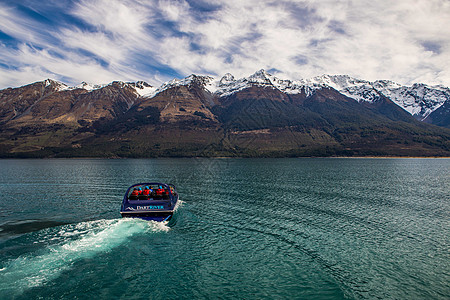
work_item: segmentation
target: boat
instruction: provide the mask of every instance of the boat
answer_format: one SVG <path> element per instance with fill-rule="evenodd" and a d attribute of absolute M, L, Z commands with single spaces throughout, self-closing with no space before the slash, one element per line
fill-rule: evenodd
<path fill-rule="evenodd" d="M 138 218 L 150 221 L 163 222 L 169 221 L 172 217 L 177 206 L 179 198 L 178 194 L 174 185 L 156 182 L 149 182 L 147 183 L 141 183 L 135 184 L 129 187 L 126 192 L 123 199 L 120 212 L 123 217 L 134 218 Z"/>

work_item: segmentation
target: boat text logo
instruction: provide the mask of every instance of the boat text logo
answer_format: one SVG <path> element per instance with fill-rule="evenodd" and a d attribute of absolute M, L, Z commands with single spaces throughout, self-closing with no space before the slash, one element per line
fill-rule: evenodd
<path fill-rule="evenodd" d="M 132 207 L 127 207 L 127 210 L 145 210 L 160 209 L 164 209 L 164 206 L 162 205 L 150 205 L 148 206 L 137 206 L 136 208 Z"/>

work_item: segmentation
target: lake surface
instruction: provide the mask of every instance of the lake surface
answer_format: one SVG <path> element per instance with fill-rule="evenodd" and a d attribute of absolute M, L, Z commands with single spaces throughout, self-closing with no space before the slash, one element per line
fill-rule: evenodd
<path fill-rule="evenodd" d="M 450 299 L 450 159 L 300 159 L 170 159 L 80 160 L 72 159 L 50 160 L 0 160 L 0 299 L 93 299 L 192 299 Z M 159 181 L 176 184 L 182 203 L 168 225 L 120 218 L 119 209 L 124 192 L 131 184 L 146 181 Z"/>

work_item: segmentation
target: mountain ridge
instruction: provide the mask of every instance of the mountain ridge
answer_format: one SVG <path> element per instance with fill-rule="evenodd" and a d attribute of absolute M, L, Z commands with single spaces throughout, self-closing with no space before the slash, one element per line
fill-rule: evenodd
<path fill-rule="evenodd" d="M 90 84 L 85 82 L 71 87 L 61 82 L 50 79 L 42 81 L 46 86 L 53 82 L 59 91 L 82 89 L 90 92 L 115 83 L 132 86 L 140 97 L 151 98 L 169 88 L 190 84 L 195 80 L 202 82 L 205 89 L 219 97 L 225 97 L 254 85 L 272 87 L 288 94 L 304 93 L 308 96 L 312 95 L 315 90 L 325 87 L 330 87 L 355 100 L 372 102 L 379 98 L 381 94 L 385 96 L 404 109 L 418 120 L 433 123 L 431 114 L 450 100 L 450 88 L 440 85 L 429 85 L 421 83 L 415 83 L 410 86 L 404 85 L 388 80 L 377 80 L 372 82 L 344 75 L 322 75 L 307 79 L 291 80 L 277 78 L 262 69 L 249 76 L 236 79 L 230 72 L 219 78 L 208 76 L 192 74 L 182 79 L 173 79 L 162 84 L 157 88 L 144 81 L 130 82 L 114 81 L 108 84 Z"/>
<path fill-rule="evenodd" d="M 72 87 L 50 79 L 17 88 L 0 90 L 0 157 L 147 157 L 170 156 L 311 156 L 450 156 L 450 132 L 448 128 L 448 88 L 427 86 L 422 84 L 405 87 L 390 81 L 369 82 L 344 75 L 325 75 L 306 80 L 293 81 L 277 78 L 262 69 L 249 76 L 237 79 L 229 72 L 220 78 L 193 74 L 181 80 L 173 79 L 156 88 L 143 81 L 133 82 L 116 81 L 102 85 L 82 84 Z M 414 109 L 409 111 L 397 103 L 415 104 Z M 440 127 L 427 124 L 436 122 Z"/>

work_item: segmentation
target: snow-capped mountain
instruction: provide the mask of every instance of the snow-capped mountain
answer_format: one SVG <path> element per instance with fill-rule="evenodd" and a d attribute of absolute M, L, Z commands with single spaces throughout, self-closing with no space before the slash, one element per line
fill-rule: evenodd
<path fill-rule="evenodd" d="M 68 87 L 67 89 L 83 89 L 88 91 L 92 91 L 95 90 L 100 89 L 106 86 L 108 84 L 94 84 L 88 83 L 83 81 L 82 83 L 76 86 L 72 87 Z"/>
<path fill-rule="evenodd" d="M 0 157 L 20 157 L 111 156 L 115 157 L 196 156 L 346 156 L 385 155 L 402 156 L 450 156 L 449 88 L 416 84 L 408 87 L 389 81 L 370 82 L 343 75 L 339 76 L 324 75 L 302 80 L 284 80 L 261 70 L 247 77 L 237 79 L 229 73 L 220 78 L 192 75 L 180 80 L 174 79 L 156 88 L 142 81 L 134 82 L 115 81 L 108 84 L 98 85 L 83 83 L 72 87 L 50 79 L 15 88 L 0 89 Z M 427 122 L 417 122 L 410 114 L 418 116 Z"/>
<path fill-rule="evenodd" d="M 88 83 L 84 81 L 77 85 L 73 86 L 69 86 L 61 82 L 50 79 L 47 79 L 43 81 L 45 87 L 49 86 L 53 86 L 56 91 L 63 91 L 81 89 L 90 92 L 104 88 L 113 84 L 117 84 L 123 87 L 126 86 L 130 87 L 135 90 L 136 94 L 142 97 L 151 97 L 155 95 L 156 88 L 144 81 L 130 82 L 114 81 L 110 83 L 106 84 L 96 84 Z"/>
<path fill-rule="evenodd" d="M 194 83 L 197 83 L 203 86 L 207 89 L 214 92 L 214 88 L 211 84 L 213 83 L 214 79 L 213 77 L 196 75 L 193 74 L 181 80 L 179 79 L 173 79 L 170 81 L 163 83 L 160 87 L 155 90 L 154 95 L 158 94 L 168 89 L 177 87 L 182 86 L 186 86 L 190 85 Z"/>
<path fill-rule="evenodd" d="M 393 100 L 397 104 L 414 116 L 423 121 L 427 119 L 430 114 L 438 109 L 446 102 L 450 102 L 450 89 L 442 86 L 430 86 L 423 84 L 418 84 L 416 83 L 409 87 L 405 86 L 400 86 L 397 88 L 392 88 L 381 86 L 378 88 L 385 96 Z M 376 85 L 379 82 L 375 82 Z"/>
<path fill-rule="evenodd" d="M 67 89 L 68 87 L 67 85 L 61 82 L 50 79 L 47 79 L 42 82 L 44 87 L 52 87 L 57 91 L 61 91 Z"/>
<path fill-rule="evenodd" d="M 430 86 L 423 84 L 415 84 L 411 86 L 406 86 L 387 80 L 379 80 L 372 82 L 355 78 L 345 75 L 325 75 L 314 77 L 310 79 L 292 80 L 279 79 L 263 70 L 260 70 L 248 77 L 237 79 L 230 73 L 225 74 L 220 80 L 211 80 L 209 84 L 205 88 L 220 97 L 225 97 L 249 87 L 255 85 L 273 88 L 287 94 L 298 94 L 304 92 L 307 96 L 311 96 L 317 89 L 328 88 L 332 88 L 349 97 L 359 101 L 376 102 L 381 96 L 385 96 L 404 109 L 419 120 L 423 121 L 434 111 L 443 105 L 446 101 L 450 101 L 450 89 L 443 86 Z M 179 84 L 184 81 L 178 81 Z"/>
<path fill-rule="evenodd" d="M 373 102 L 378 100 L 380 96 L 384 96 L 388 98 L 418 119 L 422 121 L 426 119 L 430 114 L 441 106 L 450 99 L 450 89 L 442 86 L 430 86 L 423 84 L 414 84 L 411 86 L 403 86 L 394 82 L 386 80 L 379 80 L 372 82 L 353 78 L 346 75 L 322 75 L 309 80 L 304 81 L 309 85 L 329 86 L 337 90 L 343 94 L 360 102 L 361 101 Z"/>
<path fill-rule="evenodd" d="M 310 84 L 311 86 L 305 84 L 301 81 L 295 81 L 280 79 L 268 73 L 264 70 L 260 70 L 248 77 L 237 79 L 230 73 L 225 74 L 221 79 L 215 82 L 215 88 L 211 91 L 220 97 L 225 97 L 254 85 L 268 87 L 277 89 L 284 93 L 291 94 L 297 94 L 302 92 L 302 88 L 309 97 L 313 93 L 314 89 L 324 87 L 322 86 Z"/>
<path fill-rule="evenodd" d="M 410 86 L 406 86 L 387 80 L 368 81 L 355 78 L 345 75 L 322 75 L 307 79 L 291 80 L 278 78 L 262 69 L 247 77 L 235 78 L 230 72 L 219 78 L 214 78 L 210 76 L 195 75 L 193 74 L 183 79 L 174 79 L 164 83 L 158 87 L 154 87 L 144 81 L 130 82 L 115 81 L 108 84 L 92 84 L 84 82 L 75 86 L 68 86 L 63 83 L 49 79 L 42 82 L 45 87 L 50 86 L 56 91 L 61 91 L 81 89 L 90 92 L 101 89 L 113 84 L 126 86 L 134 91 L 138 97 L 147 98 L 152 98 L 162 92 L 172 88 L 197 84 L 218 98 L 227 97 L 245 89 L 254 86 L 275 89 L 289 95 L 303 94 L 307 97 L 312 96 L 317 90 L 325 88 L 333 88 L 342 94 L 359 102 L 363 101 L 373 103 L 386 96 L 417 119 L 425 122 L 431 114 L 450 100 L 450 88 L 442 86 L 430 86 L 425 84 L 417 83 Z"/>

